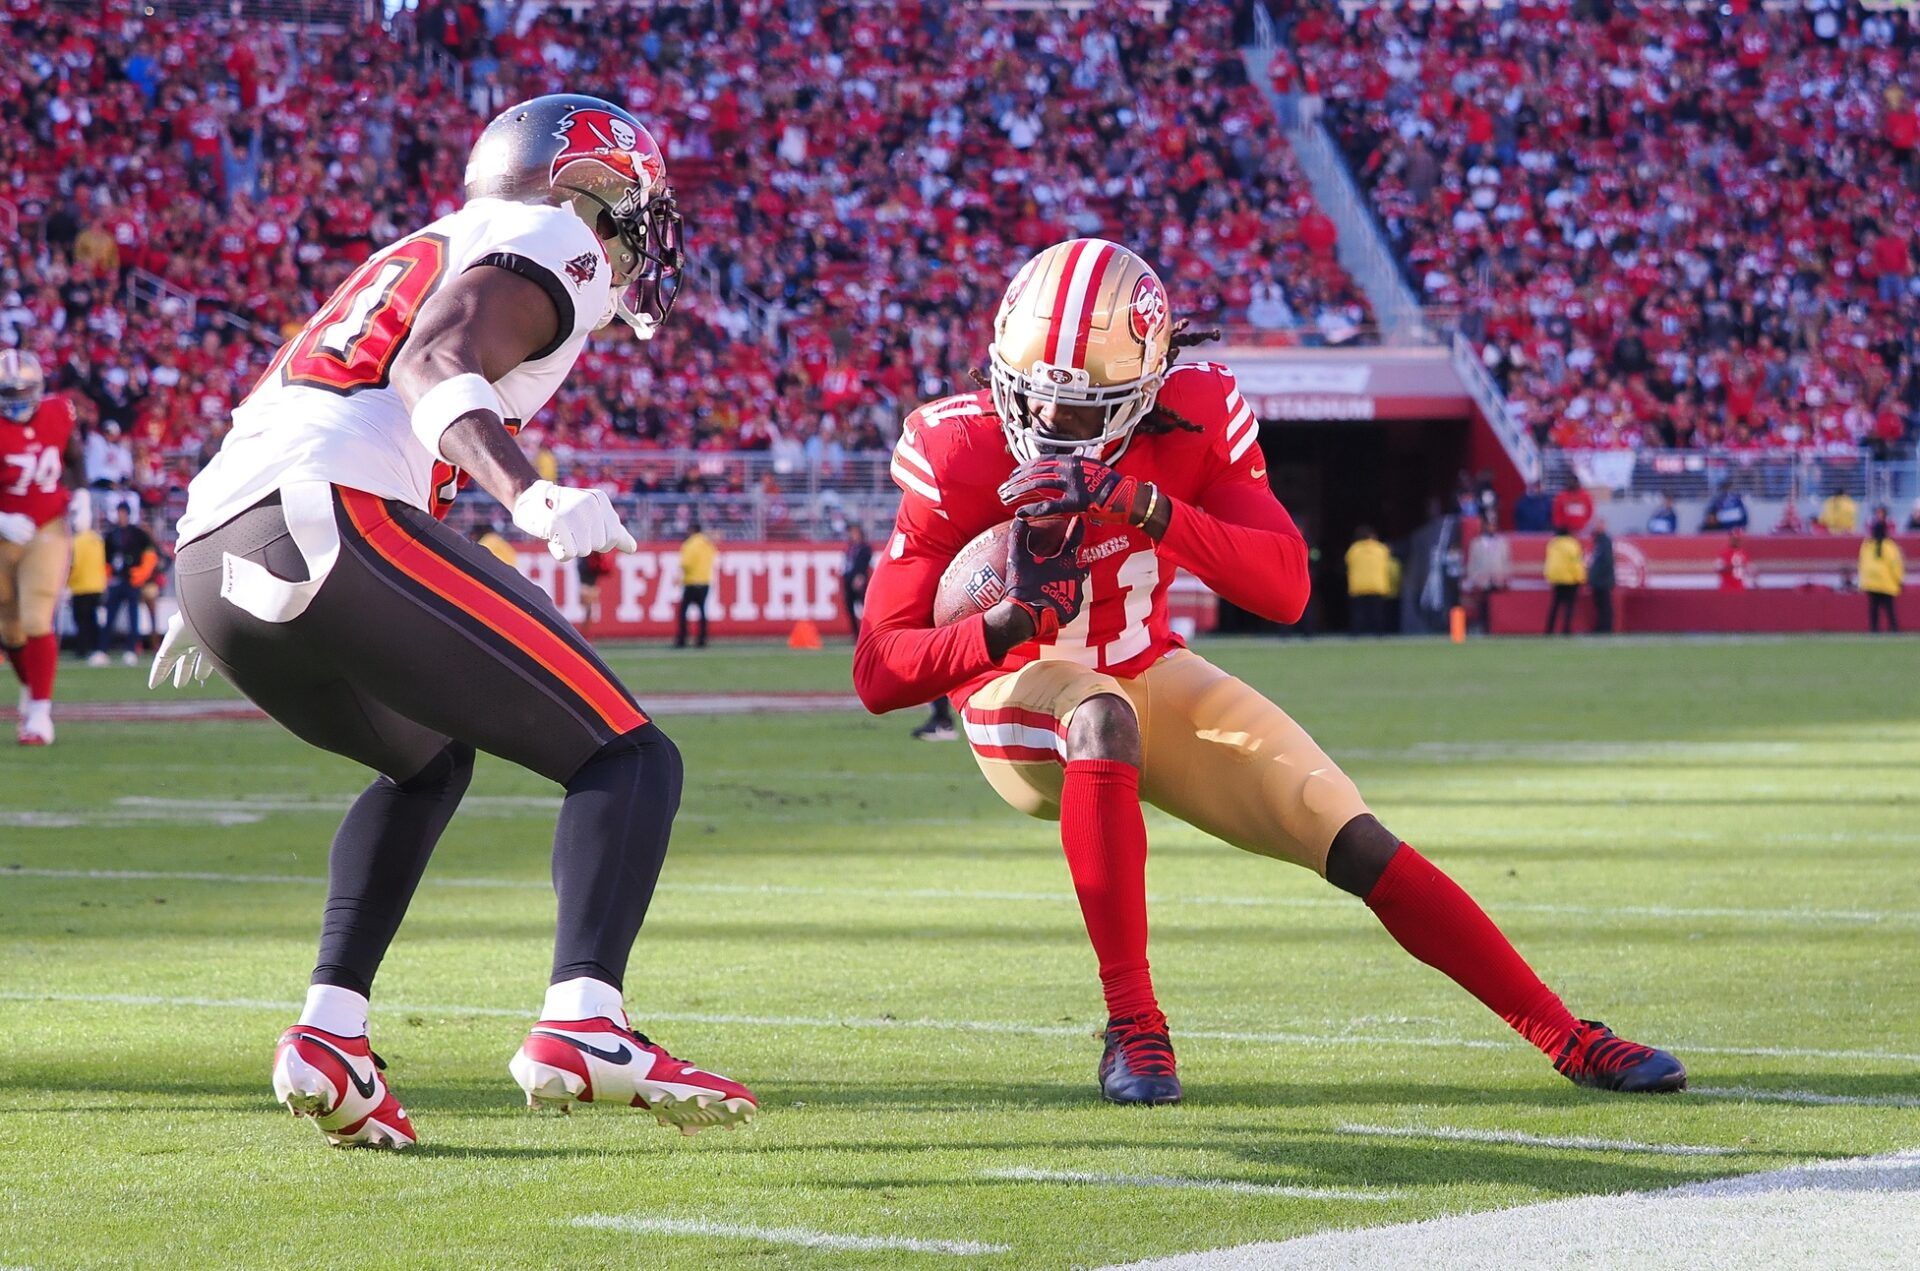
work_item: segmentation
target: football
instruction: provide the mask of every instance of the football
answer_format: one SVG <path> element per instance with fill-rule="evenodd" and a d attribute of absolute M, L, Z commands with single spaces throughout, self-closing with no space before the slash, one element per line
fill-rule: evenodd
<path fill-rule="evenodd" d="M 989 609 L 1005 596 L 1008 554 L 1014 520 L 1010 519 L 984 531 L 960 549 L 943 573 L 936 592 L 933 617 L 936 626 L 945 626 Z M 1036 524 L 1036 530 L 1049 537 L 1064 537 L 1072 518 L 1053 518 Z"/>

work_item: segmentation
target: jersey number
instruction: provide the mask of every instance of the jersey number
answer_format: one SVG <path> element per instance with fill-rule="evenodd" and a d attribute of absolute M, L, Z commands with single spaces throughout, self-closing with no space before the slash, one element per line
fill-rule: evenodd
<path fill-rule="evenodd" d="M 384 388 L 395 356 L 409 337 L 420 308 L 445 273 L 447 240 L 440 235 L 423 235 L 407 241 L 356 269 L 281 355 L 280 368 L 285 384 L 323 389 L 344 395 L 368 388 Z"/>
<path fill-rule="evenodd" d="M 31 452 L 6 456 L 6 462 L 19 470 L 17 477 L 6 487 L 6 493 L 12 496 L 23 496 L 33 489 L 49 493 L 58 489 L 63 470 L 62 454 L 51 446 L 43 446 Z"/>
<path fill-rule="evenodd" d="M 1122 601 L 1122 627 L 1113 638 L 1097 645 L 1089 645 L 1089 630 L 1096 597 L 1091 571 L 1086 578 L 1081 611 L 1072 622 L 1059 629 L 1053 647 L 1062 650 L 1097 649 L 1098 666 L 1115 666 L 1139 654 L 1149 646 L 1152 638 L 1147 624 L 1151 614 L 1153 595 L 1160 578 L 1157 554 L 1151 550 L 1139 550 L 1125 558 L 1117 571 L 1116 582 Z"/>

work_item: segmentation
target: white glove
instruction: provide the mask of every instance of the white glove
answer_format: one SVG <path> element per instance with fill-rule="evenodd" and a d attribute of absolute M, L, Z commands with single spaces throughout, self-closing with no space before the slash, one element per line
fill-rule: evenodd
<path fill-rule="evenodd" d="M 634 538 L 623 526 L 607 495 L 603 491 L 559 486 L 541 479 L 527 488 L 516 500 L 513 509 L 513 523 L 531 536 L 548 542 L 551 555 L 563 562 L 592 553 L 616 550 L 629 553 L 638 550 Z"/>
<path fill-rule="evenodd" d="M 175 688 L 185 688 L 190 678 L 196 685 L 204 684 L 214 670 L 212 662 L 198 646 L 198 637 L 187 624 L 182 614 L 176 612 L 171 618 L 150 670 L 148 686 L 151 691 L 170 679 Z"/>
<path fill-rule="evenodd" d="M 26 544 L 34 538 L 38 528 L 33 519 L 23 514 L 13 513 L 0 513 L 0 538 L 15 544 Z"/>

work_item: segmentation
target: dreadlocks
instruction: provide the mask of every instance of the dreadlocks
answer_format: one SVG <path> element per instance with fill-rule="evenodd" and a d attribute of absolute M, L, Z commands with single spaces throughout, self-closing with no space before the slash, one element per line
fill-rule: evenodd
<path fill-rule="evenodd" d="M 1168 367 L 1172 367 L 1183 351 L 1220 339 L 1222 334 L 1219 329 L 1191 330 L 1193 320 L 1184 318 L 1175 322 L 1169 342 Z M 1176 431 L 1203 432 L 1203 427 L 1185 419 L 1156 399 L 1155 407 L 1136 428 L 1136 432 L 1151 435 Z"/>

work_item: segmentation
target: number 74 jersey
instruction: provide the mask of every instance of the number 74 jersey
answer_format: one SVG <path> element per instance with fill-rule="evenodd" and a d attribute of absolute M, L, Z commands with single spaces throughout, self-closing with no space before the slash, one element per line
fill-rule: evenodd
<path fill-rule="evenodd" d="M 208 532 L 290 481 L 319 479 L 443 514 L 457 486 L 458 474 L 425 449 L 411 431 L 409 408 L 391 384 L 391 372 L 424 304 L 437 290 L 472 267 L 507 268 L 540 286 L 554 306 L 559 323 L 554 341 L 494 383 L 514 422 L 529 418 L 550 400 L 573 367 L 590 333 L 612 313 L 611 275 L 604 249 L 582 221 L 566 208 L 475 198 L 460 209 L 376 253 L 353 271 L 299 333 L 279 350 L 263 376 L 233 414 L 233 426 L 217 456 L 192 483 L 178 531 L 183 542 Z"/>
<path fill-rule="evenodd" d="M 929 402 L 907 417 L 890 468 L 903 494 L 900 510 L 880 568 L 917 576 L 929 619 L 939 571 L 973 537 L 1010 517 L 996 491 L 1016 466 L 986 391 Z M 1031 641 L 953 692 L 958 703 L 992 679 L 1036 659 L 1064 659 L 1125 679 L 1139 674 L 1183 641 L 1171 628 L 1167 599 L 1177 566 L 1143 531 L 1116 525 L 1088 525 L 1079 560 L 1087 568 L 1084 605 L 1078 617 L 1050 639 Z M 1177 365 L 1164 380 L 1156 408 L 1113 467 L 1159 487 L 1164 496 L 1200 506 L 1225 487 L 1244 487 L 1251 496 L 1271 502 L 1256 420 L 1227 369 L 1213 362 Z"/>

